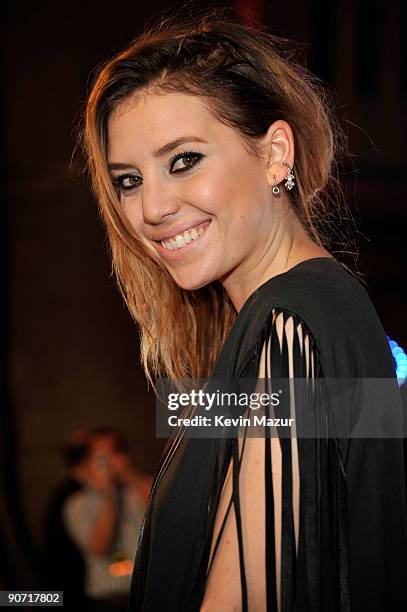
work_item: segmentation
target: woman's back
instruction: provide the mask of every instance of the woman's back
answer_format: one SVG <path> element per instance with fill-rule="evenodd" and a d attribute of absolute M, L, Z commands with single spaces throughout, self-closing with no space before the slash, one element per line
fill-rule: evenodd
<path fill-rule="evenodd" d="M 403 558 L 407 545 L 406 502 L 402 439 L 291 439 L 247 438 L 226 439 L 182 439 L 166 453 L 153 496 L 136 562 L 130 609 L 154 610 L 164 606 L 169 610 L 226 609 L 275 610 L 278 603 L 281 610 L 373 610 L 396 609 L 407 574 Z M 394 362 L 381 324 L 364 288 L 333 259 L 322 257 L 302 262 L 285 273 L 270 278 L 249 297 L 241 309 L 216 364 L 212 378 L 237 377 L 289 378 L 394 378 Z M 173 567 L 163 564 L 164 557 L 177 559 Z"/>

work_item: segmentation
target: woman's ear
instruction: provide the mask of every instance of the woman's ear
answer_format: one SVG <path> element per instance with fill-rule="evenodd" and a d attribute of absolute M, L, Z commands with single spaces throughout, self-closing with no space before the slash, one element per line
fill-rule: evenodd
<path fill-rule="evenodd" d="M 263 138 L 262 147 L 264 156 L 267 160 L 266 168 L 267 180 L 270 186 L 280 183 L 285 177 L 287 173 L 287 167 L 281 162 L 286 161 L 292 169 L 294 162 L 294 137 L 290 126 L 285 120 L 276 120 L 269 128 L 266 134 Z"/>

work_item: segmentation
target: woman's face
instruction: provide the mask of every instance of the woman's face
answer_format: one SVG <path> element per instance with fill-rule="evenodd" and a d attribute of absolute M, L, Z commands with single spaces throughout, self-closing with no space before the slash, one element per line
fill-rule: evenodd
<path fill-rule="evenodd" d="M 173 93 L 159 96 L 150 94 L 135 100 L 128 99 L 117 108 L 110 118 L 108 129 L 108 161 L 112 176 L 119 187 L 122 207 L 133 228 L 153 258 L 161 260 L 177 284 L 187 290 L 197 289 L 215 280 L 225 281 L 232 278 L 234 282 L 245 282 L 245 276 L 251 274 L 262 261 L 270 246 L 273 221 L 271 192 L 267 177 L 267 157 L 258 160 L 247 152 L 239 135 L 235 130 L 224 125 L 211 115 L 201 98 L 189 95 Z M 174 141 L 180 141 L 175 146 L 163 148 Z"/>

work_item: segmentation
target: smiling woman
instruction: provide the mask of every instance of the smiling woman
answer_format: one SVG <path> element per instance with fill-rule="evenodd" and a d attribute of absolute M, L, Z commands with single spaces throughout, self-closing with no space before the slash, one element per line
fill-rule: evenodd
<path fill-rule="evenodd" d="M 395 378 L 394 364 L 383 328 L 364 288 L 331 254 L 330 237 L 324 230 L 336 216 L 349 216 L 335 172 L 338 157 L 346 148 L 323 86 L 307 70 L 292 61 L 283 40 L 258 27 L 246 27 L 226 19 L 216 10 L 199 20 L 168 20 L 149 30 L 112 59 L 97 74 L 87 105 L 83 136 L 92 182 L 107 230 L 118 285 L 141 334 L 141 359 L 149 381 L 163 375 L 182 387 L 182 378 L 209 378 L 208 389 L 216 379 L 272 380 L 302 378 L 315 383 L 316 439 L 272 437 L 270 427 L 261 438 L 236 437 L 190 438 L 184 430 L 169 440 L 156 475 L 137 550 L 130 602 L 130 611 L 303 611 L 396 610 L 407 578 L 407 514 L 402 440 L 338 439 L 331 425 L 326 402 L 329 378 Z M 296 417 L 302 399 L 290 391 L 277 417 Z M 389 400 L 399 407 L 396 390 Z M 275 423 L 270 413 L 264 423 Z"/>
<path fill-rule="evenodd" d="M 289 124 L 281 119 L 273 122 L 263 137 L 257 140 L 258 155 L 254 156 L 244 145 L 240 134 L 214 116 L 204 99 L 183 93 L 156 94 L 151 92 L 147 97 L 134 93 L 111 113 L 108 124 L 108 162 L 121 204 L 121 208 L 137 236 L 155 250 L 177 284 L 184 289 L 192 290 L 207 286 L 214 280 L 220 279 L 237 309 L 245 296 L 269 274 L 269 267 L 275 257 L 270 248 L 274 243 L 291 239 L 312 250 L 315 246 L 283 197 L 270 216 L 270 187 L 274 179 L 279 183 L 287 172 L 278 160 L 288 158 L 293 164 L 294 148 L 293 134 Z M 173 139 L 182 121 L 183 130 L 195 135 Z M 240 272 L 250 267 L 256 269 L 256 274 L 248 277 Z M 189 145 L 189 150 L 170 155 L 170 150 Z M 269 251 L 260 267 L 255 264 L 263 251 Z M 158 143 L 166 136 L 170 142 L 156 150 Z M 288 255 L 288 244 L 280 252 L 280 260 Z M 197 259 L 204 251 L 205 256 L 197 267 Z M 245 176 L 244 183 L 236 181 L 236 176 Z M 289 256 L 296 257 L 294 248 Z M 117 167 L 126 169 L 119 173 Z"/>

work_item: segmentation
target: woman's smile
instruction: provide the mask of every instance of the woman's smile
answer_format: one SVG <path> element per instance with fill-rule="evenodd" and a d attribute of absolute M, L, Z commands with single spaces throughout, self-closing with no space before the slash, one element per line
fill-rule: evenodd
<path fill-rule="evenodd" d="M 208 228 L 212 221 L 205 221 L 205 222 L 195 226 L 190 229 L 165 240 L 159 242 L 155 241 L 155 247 L 160 255 L 170 262 L 179 260 L 191 253 L 202 247 Z"/>

